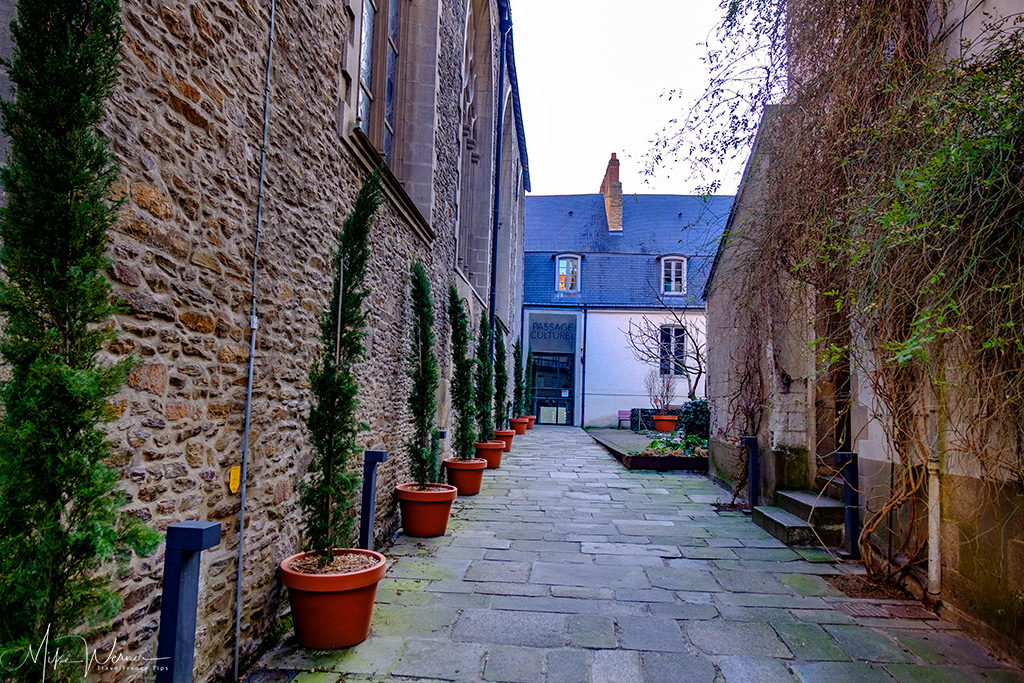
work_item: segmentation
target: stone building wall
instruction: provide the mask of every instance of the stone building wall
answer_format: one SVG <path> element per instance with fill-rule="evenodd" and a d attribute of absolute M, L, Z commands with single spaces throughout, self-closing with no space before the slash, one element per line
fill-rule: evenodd
<path fill-rule="evenodd" d="M 114 356 L 133 354 L 141 361 L 114 402 L 119 418 L 111 430 L 132 513 L 160 530 L 183 519 L 208 519 L 223 523 L 221 545 L 203 553 L 196 649 L 196 681 L 215 680 L 230 671 L 240 496 L 229 491 L 229 468 L 240 463 L 245 400 L 251 275 L 255 235 L 269 6 L 249 0 L 230 3 L 195 0 L 123 0 L 125 37 L 122 76 L 104 127 L 122 170 L 118 192 L 127 198 L 111 239 L 112 281 L 127 310 L 115 320 L 121 337 L 109 350 Z M 316 321 L 328 298 L 332 249 L 342 222 L 374 157 L 342 123 L 351 92 L 342 70 L 353 36 L 349 2 L 278 3 L 256 299 L 258 314 L 244 541 L 242 652 L 251 654 L 272 629 L 286 602 L 276 575 L 279 561 L 301 548 L 297 487 L 310 459 L 304 423 L 309 403 L 307 372 L 318 346 Z M 474 324 L 484 303 L 454 270 L 460 156 L 458 131 L 466 8 L 456 2 L 441 4 L 432 215 L 410 220 L 411 202 L 393 176 L 372 231 L 366 357 L 355 369 L 360 386 L 361 447 L 388 449 L 389 460 L 379 467 L 375 536 L 380 543 L 399 529 L 393 486 L 409 478 L 404 442 L 409 436 L 405 358 L 408 345 L 410 265 L 423 260 L 433 283 L 442 377 L 440 427 L 446 427 L 449 361 L 446 290 L 453 278 L 472 306 Z M 163 546 L 151 557 L 134 559 L 123 587 L 124 608 L 99 646 L 118 640 L 134 652 L 155 657 Z"/>

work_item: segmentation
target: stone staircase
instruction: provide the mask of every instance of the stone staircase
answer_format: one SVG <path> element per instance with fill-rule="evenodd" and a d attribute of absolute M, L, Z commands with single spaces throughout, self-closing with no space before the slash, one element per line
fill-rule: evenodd
<path fill-rule="evenodd" d="M 779 506 L 758 506 L 754 508 L 752 518 L 754 522 L 773 536 L 789 546 L 810 546 L 841 547 L 844 540 L 844 506 L 842 502 L 807 491 L 777 491 L 776 498 Z"/>

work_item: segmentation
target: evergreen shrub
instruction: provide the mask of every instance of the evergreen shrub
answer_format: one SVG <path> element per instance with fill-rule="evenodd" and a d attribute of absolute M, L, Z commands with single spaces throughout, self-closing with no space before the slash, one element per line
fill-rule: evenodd
<path fill-rule="evenodd" d="M 426 271 L 419 261 L 412 266 L 412 306 L 413 322 L 409 360 L 410 366 L 409 371 L 413 384 L 408 400 L 414 428 L 414 438 L 407 445 L 410 454 L 411 474 L 421 488 L 438 480 L 439 431 L 435 428 L 436 404 L 436 392 L 439 386 L 438 363 L 434 350 L 434 313 L 429 281 Z"/>
<path fill-rule="evenodd" d="M 487 310 L 482 310 L 476 345 L 475 392 L 477 411 L 477 426 L 478 438 L 482 443 L 493 439 L 493 398 L 494 394 L 493 373 L 493 366 L 490 351 L 490 330 Z"/>
<path fill-rule="evenodd" d="M 473 457 L 475 437 L 473 421 L 476 415 L 474 404 L 474 391 L 472 377 L 475 361 L 468 356 L 469 344 L 469 320 L 454 283 L 449 286 L 449 318 L 451 327 L 453 368 L 451 385 L 452 403 L 455 419 L 452 446 L 455 456 L 460 459 L 469 459 Z"/>

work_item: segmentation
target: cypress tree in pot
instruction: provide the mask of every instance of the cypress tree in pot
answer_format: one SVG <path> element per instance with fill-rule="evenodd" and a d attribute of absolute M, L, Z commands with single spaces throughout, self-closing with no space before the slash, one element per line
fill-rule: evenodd
<path fill-rule="evenodd" d="M 507 352 L 503 335 L 500 330 L 496 330 L 494 367 L 495 389 L 493 403 L 495 429 L 494 434 L 496 439 L 500 439 L 505 443 L 504 452 L 510 451 L 515 433 L 513 429 L 504 428 L 507 419 L 508 409 L 508 387 Z"/>
<path fill-rule="evenodd" d="M 119 565 L 123 570 L 132 552 L 149 555 L 160 541 L 157 533 L 123 510 L 127 497 L 120 489 L 121 472 L 108 464 L 112 445 L 99 426 L 115 419 L 107 401 L 119 391 L 135 359 L 110 363 L 100 359 L 101 348 L 117 336 L 109 322 L 118 309 L 105 276 L 107 231 L 115 220 L 119 202 L 108 201 L 118 170 L 98 127 L 118 77 L 122 31 L 117 0 L 21 0 L 11 29 L 15 49 L 7 67 L 15 98 L 0 105 L 3 132 L 10 138 L 10 152 L 0 176 L 7 194 L 0 219 L 0 311 L 3 328 L 0 351 L 9 374 L 2 384 L 3 422 L 0 426 L 0 633 L 0 651 L 6 664 L 22 662 L 20 669 L 3 673 L 25 680 L 80 680 L 84 667 L 67 660 L 84 660 L 83 640 L 92 634 L 78 629 L 104 623 L 120 610 L 121 600 L 111 581 Z M 39 648 L 47 633 L 67 664 L 30 657 L 27 648 Z"/>
<path fill-rule="evenodd" d="M 414 483 L 399 484 L 396 488 L 405 534 L 415 537 L 433 537 L 445 534 L 451 506 L 457 492 L 456 487 L 438 482 L 439 433 L 435 426 L 436 394 L 439 385 L 437 360 L 434 350 L 434 312 L 428 276 L 422 264 L 416 261 L 412 268 L 411 296 L 413 321 L 409 357 L 409 374 L 414 382 L 408 400 L 415 436 L 407 444 Z"/>
<path fill-rule="evenodd" d="M 487 467 L 493 469 L 500 466 L 501 453 L 505 445 L 503 441 L 493 441 L 493 398 L 494 392 L 492 359 L 490 353 L 490 331 L 487 311 L 482 309 L 476 344 L 476 359 L 474 383 L 476 409 L 478 442 L 474 443 L 478 456 L 487 460 Z"/>
<path fill-rule="evenodd" d="M 352 369 L 364 352 L 363 341 L 366 316 L 362 306 L 368 294 L 364 280 L 369 253 L 368 238 L 373 217 L 381 202 L 380 171 L 371 172 L 357 194 L 354 207 L 343 223 L 334 260 L 334 279 L 330 304 L 323 312 L 319 320 L 321 349 L 309 372 L 312 400 L 307 426 L 314 454 L 309 466 L 309 478 L 300 484 L 300 503 L 305 530 L 304 551 L 281 562 L 281 581 L 288 587 L 297 638 L 301 645 L 314 649 L 334 649 L 353 645 L 367 638 L 377 584 L 385 574 L 386 560 L 380 553 L 341 547 L 350 542 L 354 523 L 353 501 L 360 479 L 357 470 L 348 469 L 348 462 L 358 456 L 356 437 L 361 427 L 356 417 L 358 387 Z"/>
<path fill-rule="evenodd" d="M 450 283 L 448 295 L 448 310 L 451 333 L 452 363 L 451 396 L 454 418 L 454 428 L 451 442 L 454 457 L 444 461 L 450 483 L 457 487 L 459 496 L 477 494 L 481 488 L 483 470 L 486 466 L 486 460 L 474 457 L 474 422 L 476 415 L 474 403 L 473 372 L 475 361 L 469 355 L 469 319 L 455 285 Z"/>
<path fill-rule="evenodd" d="M 524 410 L 529 420 L 528 429 L 532 429 L 537 418 L 536 414 L 534 413 L 535 387 L 534 383 L 535 379 L 535 367 L 532 348 L 527 352 L 527 358 L 525 370 L 524 391 Z"/>
<path fill-rule="evenodd" d="M 523 373 L 523 362 L 521 341 L 517 339 L 513 349 L 513 396 L 511 414 L 515 417 L 510 417 L 509 422 L 517 434 L 524 434 L 529 426 L 529 419 L 524 416 L 524 397 L 525 389 Z"/>

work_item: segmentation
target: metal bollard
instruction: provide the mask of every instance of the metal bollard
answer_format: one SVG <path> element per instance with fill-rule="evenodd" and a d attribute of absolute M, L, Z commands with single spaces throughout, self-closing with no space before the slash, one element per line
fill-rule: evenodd
<path fill-rule="evenodd" d="M 193 679 L 193 671 L 200 560 L 201 551 L 220 544 L 221 523 L 201 521 L 186 521 L 168 526 L 167 533 L 159 634 L 158 638 L 156 683 L 190 683 Z"/>
<path fill-rule="evenodd" d="M 849 559 L 860 559 L 859 550 L 859 538 L 861 530 L 859 508 L 859 477 L 857 452 L 838 452 L 834 452 L 834 461 L 839 470 L 844 482 L 845 532 L 848 547 L 847 554 Z"/>
<path fill-rule="evenodd" d="M 366 450 L 364 456 L 362 498 L 360 522 L 360 531 L 359 548 L 368 550 L 372 550 L 375 504 L 377 465 L 387 460 L 387 451 L 377 450 Z"/>
<path fill-rule="evenodd" d="M 756 436 L 745 436 L 741 438 L 741 444 L 747 447 L 748 455 L 748 508 L 747 513 L 752 514 L 753 510 L 758 504 L 760 492 L 759 467 L 759 451 L 758 440 Z"/>

